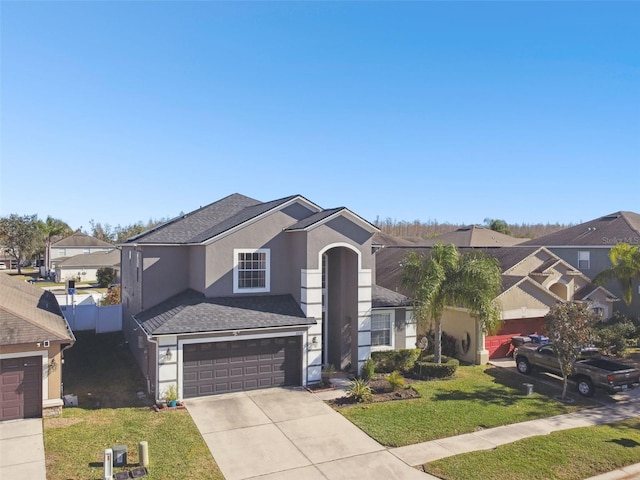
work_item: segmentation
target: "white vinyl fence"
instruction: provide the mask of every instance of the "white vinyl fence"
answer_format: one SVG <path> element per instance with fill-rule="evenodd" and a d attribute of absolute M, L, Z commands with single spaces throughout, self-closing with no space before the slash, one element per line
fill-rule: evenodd
<path fill-rule="evenodd" d="M 83 304 L 72 306 L 70 305 L 66 306 L 62 304 L 61 307 L 64 315 L 73 331 L 93 330 L 97 333 L 104 333 L 118 331 L 122 330 L 122 304 L 101 307 L 95 304 Z"/>

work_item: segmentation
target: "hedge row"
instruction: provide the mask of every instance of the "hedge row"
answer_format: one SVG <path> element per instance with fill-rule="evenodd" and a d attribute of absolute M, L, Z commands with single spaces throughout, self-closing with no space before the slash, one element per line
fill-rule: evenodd
<path fill-rule="evenodd" d="M 440 364 L 433 363 L 434 357 L 433 355 L 429 355 L 422 360 L 415 362 L 413 370 L 416 375 L 421 379 L 438 378 L 445 378 L 453 376 L 459 365 L 459 361 L 454 358 L 443 356 L 442 355 Z"/>
<path fill-rule="evenodd" d="M 421 349 L 402 349 L 398 350 L 392 350 L 377 352 L 372 352 L 371 357 L 375 365 L 375 371 L 379 373 L 391 373 L 395 371 L 408 372 L 412 370 L 421 353 Z"/>

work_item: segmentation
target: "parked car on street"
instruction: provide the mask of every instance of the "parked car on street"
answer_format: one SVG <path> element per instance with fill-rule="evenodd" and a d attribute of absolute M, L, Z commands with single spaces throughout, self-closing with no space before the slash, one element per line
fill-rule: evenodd
<path fill-rule="evenodd" d="M 602 389 L 611 394 L 629 390 L 640 386 L 640 369 L 628 364 L 617 361 L 615 358 L 602 356 L 595 347 L 587 347 L 582 349 L 578 360 L 574 363 L 572 373 L 569 378 L 575 381 L 578 394 L 588 397 L 593 396 L 596 388 Z M 523 344 L 515 349 L 514 354 L 518 371 L 524 374 L 529 374 L 534 369 L 560 374 L 560 365 L 554 348 L 552 344 L 541 345 L 537 344 Z"/>

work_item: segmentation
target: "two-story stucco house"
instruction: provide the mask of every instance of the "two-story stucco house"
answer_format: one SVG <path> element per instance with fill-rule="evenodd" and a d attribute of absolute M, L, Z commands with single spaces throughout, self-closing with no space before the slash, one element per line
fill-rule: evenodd
<path fill-rule="evenodd" d="M 50 253 L 49 257 L 50 265 L 47 265 L 47 269 L 55 270 L 58 265 L 73 256 L 90 254 L 98 252 L 111 252 L 116 246 L 109 243 L 81 232 L 76 232 L 71 235 L 64 238 L 54 243 L 50 247 Z"/>
<path fill-rule="evenodd" d="M 560 302 L 572 301 L 583 302 L 606 318 L 611 314 L 614 304 L 618 299 L 607 289 L 592 284 L 588 277 L 555 254 L 543 247 L 512 247 L 476 248 L 499 261 L 502 272 L 502 290 L 495 300 L 500 304 L 502 323 L 500 329 L 490 334 L 482 330 L 482 325 L 463 308 L 447 307 L 442 318 L 443 330 L 457 339 L 458 357 L 465 361 L 478 364 L 486 363 L 489 359 L 509 356 L 513 336 L 545 333 L 545 316 L 552 306 Z M 402 261 L 410 251 L 426 256 L 430 255 L 431 247 L 413 246 L 409 247 L 397 246 L 381 248 L 376 254 L 376 284 L 393 292 L 409 295 L 401 286 Z M 397 343 L 403 344 L 403 332 L 399 330 Z M 461 252 L 469 251 L 472 247 L 458 247 Z M 401 303 L 397 303 L 396 314 L 403 308 Z M 405 328 L 408 335 L 413 333 L 410 328 Z M 410 314 L 410 307 L 406 307 L 407 314 Z"/>
<path fill-rule="evenodd" d="M 633 246 L 640 246 L 640 214 L 628 211 L 619 211 L 525 242 L 522 246 L 543 246 L 590 278 L 594 278 L 598 273 L 612 266 L 609 257 L 610 250 L 618 243 L 626 243 Z M 640 316 L 640 279 L 633 284 L 633 293 L 632 304 L 628 306 L 621 301 L 616 303 L 616 309 L 628 315 Z M 616 295 L 621 297 L 621 290 L 616 281 L 611 281 L 605 286 Z"/>
<path fill-rule="evenodd" d="M 378 229 L 346 208 L 323 209 L 299 194 L 264 203 L 239 194 L 234 194 L 128 239 L 121 246 L 121 275 L 124 333 L 148 383 L 148 390 L 160 399 L 171 383 L 176 385 L 180 398 L 184 398 L 282 385 L 306 385 L 320 380 L 322 364 L 332 364 L 339 369 L 359 369 L 371 351 L 372 267 L 372 236 Z"/>

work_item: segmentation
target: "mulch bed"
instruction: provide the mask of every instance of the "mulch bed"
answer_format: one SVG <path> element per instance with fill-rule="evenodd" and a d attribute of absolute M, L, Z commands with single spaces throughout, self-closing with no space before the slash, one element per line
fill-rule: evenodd
<path fill-rule="evenodd" d="M 166 405 L 160 406 L 156 404 L 153 404 L 152 407 L 155 412 L 164 412 L 187 409 L 186 408 L 186 406 L 183 402 L 179 402 L 175 407 L 170 407 Z"/>
<path fill-rule="evenodd" d="M 416 390 L 411 387 L 411 385 L 415 380 L 405 377 L 405 381 L 406 387 L 395 391 L 389 391 L 389 384 L 383 375 L 377 375 L 369 381 L 369 385 L 372 391 L 373 395 L 372 403 L 400 400 L 405 400 L 415 398 L 420 398 L 420 394 Z M 329 403 L 336 406 L 343 406 L 356 404 L 355 400 L 345 396 L 328 402 Z"/>

